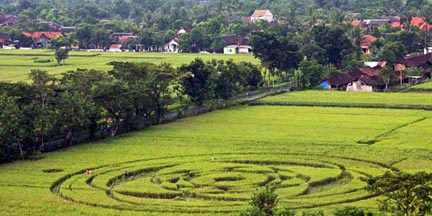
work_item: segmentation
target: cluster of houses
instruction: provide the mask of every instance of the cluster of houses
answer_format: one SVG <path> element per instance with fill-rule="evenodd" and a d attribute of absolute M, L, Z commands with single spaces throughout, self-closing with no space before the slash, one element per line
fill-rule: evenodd
<path fill-rule="evenodd" d="M 45 23 L 51 31 L 41 32 L 24 32 L 23 35 L 28 38 L 31 38 L 33 42 L 33 48 L 40 48 L 49 46 L 51 40 L 67 33 L 76 31 L 76 27 L 66 27 L 50 22 Z M 253 50 L 249 45 L 249 38 L 235 35 L 227 35 L 222 38 L 225 45 L 227 46 L 223 48 L 223 54 L 244 54 L 249 53 Z M 121 52 L 127 50 L 141 50 L 137 47 L 128 47 L 131 45 L 125 45 L 125 41 L 137 39 L 137 36 L 133 35 L 133 33 L 114 33 L 110 35 L 112 44 L 108 50 L 105 50 L 99 47 L 87 51 L 102 51 Z M 160 47 L 154 46 L 148 48 L 144 51 L 151 51 L 175 53 L 181 52 L 179 41 L 182 36 L 183 35 L 191 31 L 191 29 L 185 27 L 180 29 L 173 35 L 165 40 L 164 44 Z M 280 24 L 279 21 L 275 20 L 271 10 L 255 10 L 253 14 L 249 17 L 239 18 L 247 23 L 253 23 L 262 20 L 268 21 L 271 26 L 275 26 Z M 17 42 L 12 40 L 8 34 L 0 32 L 0 48 L 14 48 Z M 18 18 L 12 15 L 0 15 L 0 26 L 5 25 L 16 25 Z"/>
<path fill-rule="evenodd" d="M 322 87 L 329 90 L 339 90 L 353 92 L 370 92 L 383 90 L 386 86 L 385 80 L 380 70 L 387 66 L 387 62 L 383 61 L 384 62 L 365 62 L 364 66 L 353 69 L 351 71 L 331 77 L 327 80 L 321 83 Z M 425 54 L 427 55 L 422 55 L 403 58 L 397 62 L 394 67 L 394 76 L 403 83 L 417 84 L 420 79 L 427 79 L 431 78 L 432 65 L 431 58 L 431 54 Z M 404 71 L 411 67 L 421 68 L 422 72 L 422 76 L 409 76 Z"/>
<path fill-rule="evenodd" d="M 401 19 L 398 15 L 393 17 L 384 17 L 377 19 L 353 20 L 352 25 L 354 26 L 358 26 L 364 29 L 374 30 L 372 29 L 381 26 L 388 25 L 394 28 L 398 28 L 402 29 L 405 27 L 403 22 L 402 24 Z M 409 23 L 411 25 L 409 26 L 417 27 L 422 30 L 431 30 L 432 25 L 429 24 L 425 22 L 425 20 L 421 17 L 412 17 Z"/>

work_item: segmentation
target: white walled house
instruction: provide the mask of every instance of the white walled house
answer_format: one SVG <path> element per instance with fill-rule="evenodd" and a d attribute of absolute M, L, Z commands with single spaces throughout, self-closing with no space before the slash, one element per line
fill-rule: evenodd
<path fill-rule="evenodd" d="M 179 43 L 181 35 L 185 34 L 189 32 L 187 29 L 183 28 L 181 28 L 175 35 L 169 38 L 166 42 L 163 47 L 164 52 L 177 53 L 178 53 L 181 51 L 179 47 Z"/>
<path fill-rule="evenodd" d="M 178 37 L 174 37 L 170 39 L 169 42 L 165 43 L 164 46 L 164 50 L 165 52 L 178 53 L 180 51 L 179 46 L 179 39 Z"/>
<path fill-rule="evenodd" d="M 255 10 L 255 11 L 251 17 L 251 22 L 253 22 L 259 20 L 265 20 L 269 22 L 269 23 L 273 21 L 274 19 L 274 17 L 271 11 L 269 10 Z"/>
<path fill-rule="evenodd" d="M 252 48 L 251 46 L 243 45 L 229 45 L 224 48 L 224 54 L 247 54 L 251 52 Z"/>

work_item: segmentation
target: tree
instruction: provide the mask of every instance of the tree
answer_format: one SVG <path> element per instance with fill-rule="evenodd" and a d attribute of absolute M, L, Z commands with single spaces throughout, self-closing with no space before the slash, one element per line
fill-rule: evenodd
<path fill-rule="evenodd" d="M 179 68 L 179 72 L 181 73 L 182 77 L 180 81 L 180 91 L 184 94 L 188 95 L 191 101 L 197 105 L 201 105 L 205 102 L 214 99 L 215 92 L 214 91 L 215 81 L 215 77 L 214 68 L 210 64 L 206 64 L 202 59 L 198 58 L 194 60 L 194 61 L 187 65 L 184 65 Z"/>
<path fill-rule="evenodd" d="M 278 29 L 274 32 L 270 31 L 253 33 L 250 40 L 250 44 L 253 48 L 253 52 L 255 57 L 259 58 L 263 64 L 267 66 L 272 71 L 277 71 L 282 80 L 283 78 L 282 72 L 286 72 L 290 69 L 297 68 L 299 63 L 302 59 L 299 51 L 299 47 L 295 40 L 293 35 L 289 32 L 281 32 L 284 30 Z"/>
<path fill-rule="evenodd" d="M 418 67 L 408 67 L 406 70 L 407 75 L 412 76 L 423 76 L 423 72 L 422 68 Z"/>
<path fill-rule="evenodd" d="M 33 115 L 33 130 L 36 135 L 36 140 L 37 146 L 32 150 L 34 151 L 44 146 L 44 139 L 47 131 L 49 131 L 52 126 L 53 121 L 50 121 L 50 107 L 49 100 L 53 97 L 56 86 L 56 79 L 45 71 L 37 70 L 32 70 L 29 76 L 32 81 L 32 86 L 36 94 L 35 99 L 31 104 L 29 104 L 27 112 L 31 113 L 28 115 Z"/>
<path fill-rule="evenodd" d="M 386 86 L 385 87 L 386 91 L 387 90 L 390 83 L 395 80 L 395 73 L 392 69 L 391 67 L 387 66 L 381 69 L 381 73 L 383 78 L 383 80 Z"/>
<path fill-rule="evenodd" d="M 132 108 L 131 100 L 130 97 L 132 94 L 127 83 L 117 80 L 115 80 L 110 82 L 106 81 L 99 82 L 94 85 L 91 92 L 92 98 L 95 102 L 105 109 L 107 118 L 109 118 L 111 123 L 109 129 L 111 138 L 115 136 L 124 119 L 126 118 Z"/>
<path fill-rule="evenodd" d="M 414 174 L 402 173 L 394 173 L 388 172 L 383 175 L 384 176 L 372 178 L 368 180 L 369 189 L 374 192 L 380 194 L 384 194 L 385 198 L 381 203 L 381 209 L 394 215 L 414 216 L 415 215 L 426 215 L 431 213 L 432 205 L 432 175 L 425 172 L 419 172 Z"/>
<path fill-rule="evenodd" d="M 334 27 L 330 27 L 325 25 L 320 25 L 312 28 L 313 39 L 317 45 L 325 50 L 325 54 L 326 64 L 332 64 L 338 67 L 342 67 L 344 61 L 347 62 L 344 57 L 356 52 L 356 51 L 352 42 L 346 35 L 343 29 L 338 26 Z"/>
<path fill-rule="evenodd" d="M 294 78 L 296 86 L 297 89 L 301 89 L 302 88 L 303 72 L 300 70 L 298 69 L 294 71 Z"/>
<path fill-rule="evenodd" d="M 65 49 L 60 49 L 55 52 L 55 57 L 57 61 L 58 65 L 60 65 L 63 61 L 69 57 L 69 50 Z"/>
<path fill-rule="evenodd" d="M 379 56 L 380 59 L 387 61 L 390 65 L 394 65 L 397 61 L 404 57 L 407 52 L 407 51 L 404 45 L 400 42 L 396 42 L 387 41 L 384 45 L 381 53 Z"/>
<path fill-rule="evenodd" d="M 16 102 L 16 98 L 8 96 L 5 94 L 0 94 L 0 151 L 0 163 L 12 161 L 24 155 L 21 148 L 20 143 L 22 139 L 23 128 L 21 124 L 23 123 L 22 120 L 23 119 L 21 110 L 19 108 Z"/>
<path fill-rule="evenodd" d="M 275 188 L 271 186 L 266 186 L 265 188 L 256 192 L 255 193 L 252 197 L 250 203 L 251 208 L 242 214 L 243 215 L 247 216 L 248 215 L 254 215 L 271 216 L 275 215 L 276 209 L 277 206 L 279 201 L 278 196 L 275 192 Z"/>
<path fill-rule="evenodd" d="M 68 39 L 63 36 L 60 36 L 50 41 L 50 43 L 51 47 L 55 49 L 56 50 L 60 49 L 61 47 L 70 46 L 71 44 Z"/>
<path fill-rule="evenodd" d="M 299 64 L 299 69 L 302 73 L 301 80 L 301 85 L 306 88 L 311 88 L 320 84 L 320 82 L 324 80 L 326 78 L 326 74 L 324 74 L 325 70 L 323 65 L 319 64 L 314 60 L 309 60 L 305 59 Z"/>

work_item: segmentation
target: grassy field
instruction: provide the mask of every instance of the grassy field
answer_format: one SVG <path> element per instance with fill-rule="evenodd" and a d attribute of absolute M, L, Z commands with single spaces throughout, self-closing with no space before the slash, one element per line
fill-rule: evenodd
<path fill-rule="evenodd" d="M 416 85 L 415 85 L 409 88 L 409 90 L 414 91 L 432 91 L 432 82 L 427 82 L 422 84 Z"/>
<path fill-rule="evenodd" d="M 351 92 L 329 91 L 302 91 L 300 92 L 288 93 L 265 98 L 259 101 L 258 104 L 281 105 L 299 105 L 322 106 L 358 107 L 398 108 L 419 109 L 432 109 L 432 94 L 414 93 L 371 93 Z"/>
<path fill-rule="evenodd" d="M 342 206 L 357 206 L 375 210 L 379 198 L 365 190 L 365 178 L 382 174 L 389 170 L 413 172 L 420 170 L 432 171 L 432 144 L 428 131 L 432 125 L 432 113 L 424 110 L 405 110 L 284 106 L 241 106 L 180 120 L 173 123 L 156 126 L 144 131 L 74 147 L 51 153 L 43 154 L 41 159 L 34 161 L 21 161 L 0 166 L 0 211 L 12 215 L 196 215 L 235 215 L 247 206 L 247 201 L 256 189 L 270 183 L 276 184 L 281 204 L 300 211 L 323 209 L 327 214 Z M 90 176 L 84 172 L 88 168 L 92 168 L 93 172 Z M 131 175 L 126 179 L 122 176 L 126 170 Z M 351 100 L 367 100 L 365 95 Z M 323 100 L 329 95 L 322 95 Z"/>
<path fill-rule="evenodd" d="M 189 63 L 198 57 L 207 60 L 217 59 L 220 60 L 225 60 L 232 59 L 237 62 L 244 61 L 259 64 L 259 60 L 254 58 L 253 55 L 234 55 L 212 54 L 179 54 L 157 53 L 135 53 L 131 52 L 113 53 L 87 52 L 77 52 L 75 51 L 70 53 L 70 58 L 65 61 L 65 65 L 59 66 L 55 63 L 54 52 L 50 50 L 0 50 L 0 81 L 14 82 L 27 80 L 27 76 L 31 69 L 39 69 L 48 71 L 50 74 L 57 75 L 61 74 L 70 70 L 74 70 L 78 68 L 82 68 L 108 70 L 112 68 L 108 63 L 114 61 L 145 62 L 149 62 L 157 64 L 164 63 L 169 63 L 175 66 L 180 66 L 183 64 Z M 48 60 L 49 58 L 52 62 L 44 63 L 36 63 L 35 60 Z"/>

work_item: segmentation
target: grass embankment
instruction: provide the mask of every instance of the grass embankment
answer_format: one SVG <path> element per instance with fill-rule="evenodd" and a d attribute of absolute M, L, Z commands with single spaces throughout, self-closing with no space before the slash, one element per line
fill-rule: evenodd
<path fill-rule="evenodd" d="M 408 90 L 408 91 L 412 91 L 416 92 L 414 91 L 423 92 L 432 92 L 432 82 L 427 82 L 422 84 L 411 86 Z"/>
<path fill-rule="evenodd" d="M 235 55 L 213 54 L 188 54 L 150 53 L 145 53 L 123 52 L 119 53 L 101 52 L 82 52 L 74 51 L 69 53 L 69 58 L 65 60 L 65 65 L 59 66 L 56 63 L 53 50 L 36 50 L 0 50 L 0 81 L 6 81 L 11 82 L 24 81 L 28 79 L 28 74 L 31 69 L 38 69 L 45 70 L 54 75 L 58 75 L 68 71 L 80 68 L 103 70 L 109 70 L 113 68 L 108 63 L 114 61 L 143 62 L 149 62 L 157 64 L 164 63 L 168 63 L 177 67 L 190 62 L 199 57 L 206 61 L 214 59 L 221 60 L 225 60 L 232 59 L 237 62 L 245 61 L 259 64 L 259 60 L 254 58 L 253 55 Z M 38 63 L 38 59 L 46 60 L 51 58 L 51 62 L 39 61 L 43 63 Z"/>
<path fill-rule="evenodd" d="M 411 172 L 421 170 L 432 171 L 431 142 L 427 131 L 432 125 L 432 112 L 418 110 L 368 109 L 282 106 L 239 106 L 177 121 L 173 123 L 153 127 L 148 130 L 121 136 L 110 140 L 104 140 L 42 155 L 42 159 L 35 161 L 20 161 L 0 166 L 0 211 L 13 215 L 175 215 L 189 214 L 210 215 L 235 215 L 247 206 L 247 200 L 257 188 L 273 182 L 278 186 L 277 192 L 281 198 L 281 204 L 292 208 L 309 209 L 322 208 L 327 213 L 344 206 L 356 206 L 375 209 L 377 197 L 363 189 L 367 184 L 361 179 L 381 174 L 389 170 L 400 170 Z M 380 140 L 372 145 L 358 143 L 365 140 Z M 93 175 L 85 174 L 85 168 L 93 168 Z M 123 176 L 124 171 L 129 171 L 131 177 L 126 180 Z"/>
<path fill-rule="evenodd" d="M 303 91 L 288 93 L 264 98 L 254 103 L 260 105 L 280 105 L 303 106 L 313 106 L 336 107 L 347 107 L 370 108 L 382 108 L 405 109 L 417 109 L 432 110 L 432 94 L 412 93 L 369 93 L 351 92 L 329 91 Z"/>

